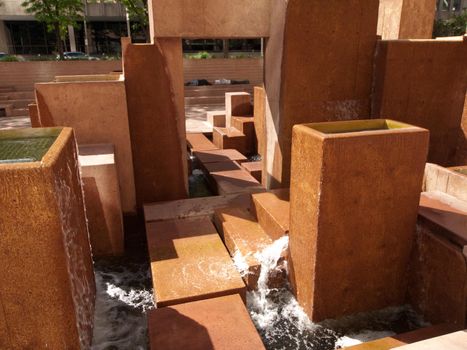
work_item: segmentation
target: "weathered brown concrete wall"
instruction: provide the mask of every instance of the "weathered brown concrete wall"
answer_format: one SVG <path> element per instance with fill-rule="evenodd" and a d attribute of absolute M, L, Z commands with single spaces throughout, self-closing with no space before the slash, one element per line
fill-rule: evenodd
<path fill-rule="evenodd" d="M 459 135 L 458 145 L 457 152 L 457 158 L 455 161 L 456 165 L 467 165 L 467 94 L 465 99 L 463 113 L 461 124 L 461 127 L 462 131 Z"/>
<path fill-rule="evenodd" d="M 61 133 L 47 154 L 42 158 L 42 162 L 7 164 L 0 164 L 0 209 L 1 213 L 0 228 L 0 321 L 0 349 L 88 349 L 91 343 L 94 312 L 95 286 L 93 268 L 77 160 L 77 155 L 73 131 L 67 127 Z"/>
<path fill-rule="evenodd" d="M 115 60 L 111 61 L 42 61 L 20 62 L 0 62 L 0 78 L 1 76 L 0 86 L 12 86 L 19 90 L 34 90 L 34 83 L 48 82 L 52 81 L 55 76 L 66 75 L 78 75 L 101 74 L 106 74 L 113 71 L 121 71 L 122 65 L 120 60 Z"/>
<path fill-rule="evenodd" d="M 151 38 L 158 37 L 199 38 L 232 38 L 267 37 L 269 33 L 270 0 L 257 0 L 253 1 L 247 0 L 149 0 L 148 3 Z"/>
<path fill-rule="evenodd" d="M 467 83 L 467 40 L 456 39 L 449 41 L 429 40 L 411 41 L 407 40 L 393 41 L 379 41 L 378 46 L 375 67 L 375 78 L 372 117 L 390 118 L 426 128 L 430 130 L 430 148 L 428 161 L 445 166 L 455 165 L 457 156 L 458 141 L 462 134 L 461 126 Z"/>
<path fill-rule="evenodd" d="M 465 327 L 467 312 L 467 262 L 461 248 L 441 236 L 444 229 L 424 218 L 420 218 L 417 230 L 417 238 L 411 260 L 408 294 L 408 301 L 424 316 L 425 320 L 434 324 L 447 323 L 453 323 Z"/>
<path fill-rule="evenodd" d="M 432 36 L 436 5 L 436 0 L 380 0 L 378 24 L 378 35 L 381 35 L 383 40 L 390 39 L 430 39 Z"/>
<path fill-rule="evenodd" d="M 336 133 L 315 132 L 311 128 L 321 124 L 298 125 L 294 127 L 290 197 L 290 232 L 289 257 L 291 281 L 300 304 L 314 322 L 359 312 L 364 312 L 403 304 L 406 290 L 406 273 L 414 238 L 416 220 L 428 145 L 428 131 L 418 128 L 387 129 L 367 130 L 375 121 L 356 121 L 338 124 L 342 129 L 334 129 Z"/>
<path fill-rule="evenodd" d="M 133 169 L 133 162 L 128 119 L 127 98 L 124 81 L 96 81 L 88 82 L 46 83 L 36 84 L 36 96 L 39 112 L 39 126 L 57 126 L 61 125 L 73 127 L 79 144 L 92 144 L 105 143 L 114 145 L 117 167 L 119 174 L 122 205 L 124 213 L 134 213 L 136 209 L 135 188 Z"/>
<path fill-rule="evenodd" d="M 268 187 L 286 187 L 289 183 L 292 127 L 296 124 L 308 122 L 357 119 L 369 118 L 370 113 L 370 98 L 378 12 L 378 3 L 370 0 L 327 1 L 325 7 L 321 1 L 313 0 L 290 0 L 286 5 L 283 1 L 276 3 L 272 10 L 271 35 L 267 47 L 265 61 L 265 82 L 268 98 L 269 112 L 267 118 L 268 142 L 265 168 L 268 174 Z M 285 28 L 283 33 L 281 23 L 285 20 Z"/>
<path fill-rule="evenodd" d="M 139 45 L 135 44 L 128 45 L 124 55 L 124 67 L 125 83 L 128 101 L 128 110 L 135 174 L 136 195 L 138 207 L 145 203 L 186 198 L 188 190 L 185 130 L 184 103 L 183 98 L 183 69 L 181 39 L 163 39 L 154 44 Z"/>

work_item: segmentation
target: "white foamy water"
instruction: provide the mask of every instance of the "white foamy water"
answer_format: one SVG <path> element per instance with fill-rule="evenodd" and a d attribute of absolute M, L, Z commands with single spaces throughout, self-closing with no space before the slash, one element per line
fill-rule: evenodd
<path fill-rule="evenodd" d="M 100 262 L 95 265 L 96 289 L 97 287 L 94 332 L 92 350 L 131 350 L 143 350 L 148 349 L 147 326 L 146 312 L 154 307 L 153 293 L 149 285 L 150 277 L 147 265 L 143 264 L 129 263 L 118 264 Z"/>

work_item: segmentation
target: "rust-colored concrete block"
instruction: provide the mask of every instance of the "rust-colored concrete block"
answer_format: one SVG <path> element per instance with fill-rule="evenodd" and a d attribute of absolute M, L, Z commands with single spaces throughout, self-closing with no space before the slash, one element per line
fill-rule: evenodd
<path fill-rule="evenodd" d="M 223 128 L 213 127 L 213 141 L 215 146 L 220 149 L 234 149 L 243 154 L 248 154 L 248 141 L 246 135 L 242 133 L 242 132 L 235 128 Z"/>
<path fill-rule="evenodd" d="M 252 199 L 253 203 L 252 207 L 258 221 L 261 226 L 269 235 L 274 240 L 281 238 L 289 232 L 290 212 L 289 189 L 279 189 L 261 193 L 252 194 Z"/>
<path fill-rule="evenodd" d="M 233 116 L 231 120 L 232 127 L 238 130 L 245 135 L 246 139 L 246 154 L 256 154 L 257 145 L 256 138 L 254 122 L 254 117 L 248 117 L 244 116 L 240 117 Z"/>
<path fill-rule="evenodd" d="M 424 317 L 428 321 L 432 323 L 453 323 L 465 328 L 466 322 L 467 300 L 467 267 L 466 258 L 463 254 L 463 247 L 458 245 L 458 241 L 451 240 L 453 233 L 444 228 L 431 218 L 424 215 L 419 217 L 417 228 L 417 238 L 410 265 L 409 276 L 408 300 Z"/>
<path fill-rule="evenodd" d="M 461 350 L 465 349 L 467 342 L 467 330 L 463 330 L 457 332 L 448 334 L 441 336 L 410 344 L 399 347 L 400 350 L 435 350 L 440 349 Z"/>
<path fill-rule="evenodd" d="M 211 124 L 214 127 L 226 127 L 226 111 L 208 111 L 207 113 L 206 111 L 207 119 L 206 117 L 207 122 Z"/>
<path fill-rule="evenodd" d="M 155 301 L 158 307 L 180 304 L 186 302 L 232 294 L 240 294 L 245 300 L 245 286 L 210 219 L 205 217 L 146 223 L 148 244 L 154 288 Z"/>
<path fill-rule="evenodd" d="M 242 166 L 238 163 L 235 161 L 224 161 L 226 162 L 222 162 L 208 163 L 204 164 L 203 167 L 206 171 L 207 172 L 211 174 L 212 173 L 229 171 L 236 170 L 241 170 Z"/>
<path fill-rule="evenodd" d="M 245 0 L 153 0 L 148 3 L 151 38 L 157 37 L 186 38 L 251 38 L 269 37 L 270 11 L 270 0 L 260 0 L 253 2 Z"/>
<path fill-rule="evenodd" d="M 264 87 L 254 87 L 254 124 L 256 137 L 257 149 L 258 154 L 264 159 L 265 155 L 267 137 L 265 128 L 266 124 L 266 93 Z"/>
<path fill-rule="evenodd" d="M 0 281 L 0 348 L 5 349 L 89 349 L 91 344 L 94 314 L 95 285 L 92 260 L 77 159 L 76 142 L 71 128 L 46 128 L 42 129 L 23 129 L 0 131 L 0 213 Z"/>
<path fill-rule="evenodd" d="M 231 121 L 232 116 L 248 116 L 253 114 L 253 108 L 251 102 L 251 94 L 244 92 L 237 92 L 233 93 L 225 93 L 226 118 L 226 127 L 229 128 L 233 125 Z"/>
<path fill-rule="evenodd" d="M 241 163 L 247 160 L 245 156 L 236 150 L 232 149 L 222 149 L 224 150 L 202 151 L 198 151 L 193 153 L 200 161 L 200 162 L 204 164 L 209 163 L 229 161 L 236 161 Z"/>
<path fill-rule="evenodd" d="M 389 337 L 387 337 L 353 346 L 343 348 L 345 349 L 352 350 L 389 350 L 408 344 L 414 343 L 460 330 L 459 326 L 448 324 L 443 324 L 434 326 L 427 327 Z"/>
<path fill-rule="evenodd" d="M 28 110 L 31 123 L 31 126 L 34 127 L 40 127 L 39 118 L 39 113 L 37 104 L 33 103 L 32 103 L 28 105 Z"/>
<path fill-rule="evenodd" d="M 433 25 L 435 17 L 436 5 L 437 0 L 380 0 L 379 5 L 378 28 L 377 33 L 381 36 L 383 40 L 410 39 L 431 39 L 433 32 Z"/>
<path fill-rule="evenodd" d="M 262 350 L 264 346 L 257 332 L 241 299 L 238 295 L 232 295 L 167 307 L 150 311 L 148 318 L 149 341 L 151 350 L 167 349 L 174 350 L 188 349 L 193 350 Z"/>
<path fill-rule="evenodd" d="M 204 134 L 200 133 L 187 133 L 186 138 L 188 147 L 190 148 L 191 152 L 195 151 L 214 150 L 218 149 Z"/>
<path fill-rule="evenodd" d="M 83 145 L 79 146 L 79 161 L 82 177 L 89 233 L 93 255 L 96 256 L 122 255 L 124 252 L 124 238 L 123 229 L 122 210 L 120 198 L 119 182 L 117 168 L 115 161 L 113 145 L 105 144 L 97 145 Z"/>
<path fill-rule="evenodd" d="M 185 116 L 183 94 L 183 68 L 181 40 L 167 38 L 158 40 L 155 44 L 129 44 L 126 49 L 123 63 L 128 105 L 128 118 L 132 144 L 137 206 L 142 207 L 142 203 L 181 199 L 188 197 L 188 175 L 186 159 L 186 145 Z"/>
<path fill-rule="evenodd" d="M 389 120 L 363 120 L 357 121 L 305 124 L 294 126 L 292 176 L 290 192 L 290 254 L 291 278 L 298 300 L 313 321 L 403 304 L 406 290 L 406 270 L 411 252 L 429 136 L 428 130 Z"/>
<path fill-rule="evenodd" d="M 387 116 L 400 121 L 426 128 L 430 131 L 430 144 L 428 162 L 445 166 L 451 166 L 458 165 L 459 139 L 463 134 L 461 126 L 467 87 L 467 59 L 459 60 L 458 57 L 467 57 L 467 42 L 458 37 L 449 41 L 433 40 L 419 40 L 411 41 L 407 40 L 379 41 L 375 61 L 375 70 L 374 91 L 372 105 L 372 118 L 383 118 Z M 446 69 L 438 69 L 441 65 Z"/>
<path fill-rule="evenodd" d="M 248 267 L 248 271 L 243 277 L 247 287 L 251 290 L 256 289 L 258 280 L 261 270 L 261 265 L 255 256 L 256 253 L 260 252 L 265 248 L 271 245 L 273 241 L 265 231 L 260 226 L 252 215 L 246 210 L 235 207 L 229 207 L 216 210 L 214 216 L 214 221 L 231 256 L 239 255 L 238 260 L 241 257 Z M 285 272 L 272 271 L 270 278 L 271 282 L 271 286 L 277 286 L 280 281 L 285 282 Z"/>
<path fill-rule="evenodd" d="M 254 162 L 246 162 L 242 163 L 242 167 L 259 182 L 261 182 L 262 174 L 262 162 L 260 161 L 256 161 Z"/>
<path fill-rule="evenodd" d="M 118 165 L 122 208 L 125 213 L 134 213 L 136 209 L 135 189 L 132 150 L 128 121 L 127 98 L 124 82 L 116 79 L 116 81 L 73 81 L 58 83 L 46 83 L 36 84 L 36 95 L 39 114 L 38 126 L 44 127 L 59 126 L 73 127 L 78 144 L 98 144 L 103 143 L 115 145 L 115 155 Z"/>
<path fill-rule="evenodd" d="M 256 192 L 263 191 L 264 189 L 259 182 L 244 169 L 236 170 L 221 171 L 215 172 L 210 174 L 214 182 L 214 189 L 219 195 L 223 195 L 235 193 L 246 192 Z"/>
<path fill-rule="evenodd" d="M 263 174 L 266 178 L 263 183 L 268 189 L 288 187 L 290 179 L 290 169 L 292 134 L 292 127 L 297 124 L 315 122 L 363 119 L 370 117 L 370 99 L 372 87 L 378 13 L 378 1 L 370 0 L 337 1 L 327 2 L 324 7 L 321 1 L 300 0 L 274 1 L 271 17 L 271 31 L 266 48 L 265 61 L 266 114 L 267 148 L 266 156 L 263 155 L 265 170 Z M 307 44 L 303 45 L 305 39 Z"/>

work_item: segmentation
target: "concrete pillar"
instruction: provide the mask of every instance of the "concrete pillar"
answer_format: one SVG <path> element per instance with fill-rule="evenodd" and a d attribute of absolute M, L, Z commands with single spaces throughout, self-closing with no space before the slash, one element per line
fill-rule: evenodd
<path fill-rule="evenodd" d="M 2 217 L 0 221 L 0 320 L 0 349 L 46 348 L 55 349 L 90 349 L 94 316 L 95 282 L 79 171 L 77 160 L 76 142 L 72 128 L 45 128 L 0 131 L 0 186 L 0 210 Z M 31 143 L 32 152 L 24 146 L 11 157 L 12 151 L 19 140 Z"/>
<path fill-rule="evenodd" d="M 0 21 L 0 52 L 10 53 L 8 46 L 9 42 L 9 39 L 6 27 L 4 23 L 4 21 Z"/>
<path fill-rule="evenodd" d="M 68 32 L 70 47 L 70 51 L 74 52 L 77 51 L 76 48 L 76 42 L 74 28 L 73 26 L 69 25 L 68 28 Z"/>
<path fill-rule="evenodd" d="M 291 137 L 293 125 L 308 122 L 359 119 L 369 118 L 370 112 L 370 103 L 378 10 L 378 2 L 373 0 L 329 1 L 325 4 L 317 0 L 274 1 L 271 17 L 270 37 L 267 43 L 265 58 L 265 86 L 267 95 L 266 122 L 267 137 L 264 169 L 268 188 L 288 187 L 290 178 Z"/>
<path fill-rule="evenodd" d="M 128 114 L 133 156 L 137 203 L 140 208 L 145 203 L 186 198 L 188 194 L 188 186 L 186 154 L 186 140 L 184 106 L 183 66 L 182 45 L 180 38 L 172 39 L 157 39 L 156 43 L 139 45 L 128 44 L 123 54 L 125 81 L 128 105 Z"/>
<path fill-rule="evenodd" d="M 432 38 L 433 26 L 436 9 L 436 0 L 380 0 L 378 23 L 378 35 L 381 35 L 383 40 L 404 39 L 428 39 Z"/>
<path fill-rule="evenodd" d="M 291 281 L 300 304 L 313 321 L 318 322 L 328 318 L 336 318 L 344 315 L 374 310 L 404 304 L 406 292 L 406 273 L 413 242 L 419 201 L 427 152 L 429 134 L 427 130 L 397 122 L 377 119 L 367 120 L 296 125 L 293 132 L 292 169 L 290 193 L 290 253 Z"/>
<path fill-rule="evenodd" d="M 248 92 L 238 92 L 236 93 L 225 93 L 226 118 L 226 127 L 229 128 L 232 126 L 232 116 L 248 116 L 252 115 L 253 109 L 252 111 L 251 96 Z"/>

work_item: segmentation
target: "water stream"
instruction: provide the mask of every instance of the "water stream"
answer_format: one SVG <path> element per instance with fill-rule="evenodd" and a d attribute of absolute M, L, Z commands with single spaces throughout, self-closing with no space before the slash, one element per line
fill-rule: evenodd
<path fill-rule="evenodd" d="M 254 255 L 261 264 L 261 271 L 258 282 L 258 290 L 247 293 L 247 307 L 251 317 L 268 350 L 333 350 L 371 340 L 404 332 L 418 328 L 424 325 L 421 319 L 408 307 L 391 308 L 371 313 L 360 314 L 338 320 L 330 320 L 317 324 L 311 322 L 286 285 L 281 288 L 269 288 L 268 279 L 277 268 L 278 262 L 282 264 L 281 257 L 288 247 L 288 237 L 283 237 Z M 122 258 L 123 259 L 100 260 L 95 263 L 97 293 L 93 350 L 141 350 L 148 349 L 146 312 L 154 307 L 148 261 L 144 259 Z M 234 262 L 239 270 L 248 273 L 248 267 L 243 256 L 238 253 L 234 255 Z M 281 268 L 287 268 L 283 264 Z"/>

